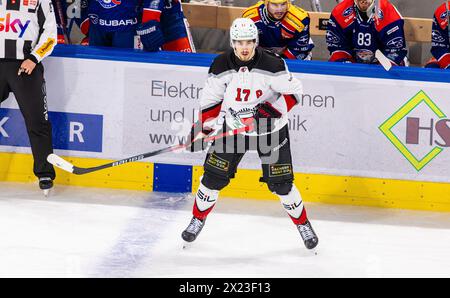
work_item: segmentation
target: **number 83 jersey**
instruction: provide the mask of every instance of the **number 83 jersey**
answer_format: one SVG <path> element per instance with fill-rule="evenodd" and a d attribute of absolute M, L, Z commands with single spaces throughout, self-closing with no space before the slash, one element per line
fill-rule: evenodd
<path fill-rule="evenodd" d="M 244 63 L 238 59 L 232 50 L 217 56 L 210 68 L 207 80 L 200 99 L 200 119 L 205 127 L 214 128 L 221 121 L 219 115 L 225 114 L 226 123 L 231 128 L 239 128 L 244 126 L 243 120 L 254 116 L 256 106 L 261 103 L 268 102 L 281 113 L 282 117 L 275 122 L 275 132 L 288 124 L 287 114 L 298 103 L 303 90 L 302 82 L 292 76 L 284 60 L 279 56 L 263 49 L 257 47 L 253 60 Z M 257 135 L 253 131 L 247 135 Z"/>
<path fill-rule="evenodd" d="M 358 10 L 353 0 L 344 0 L 333 9 L 327 27 L 326 41 L 330 52 L 330 61 L 341 62 L 378 63 L 375 57 L 375 51 L 378 49 L 390 60 L 393 65 L 404 65 L 403 61 L 407 54 L 406 43 L 404 31 L 404 21 L 402 17 L 395 7 L 387 0 L 380 0 L 380 5 L 379 10 L 365 13 Z"/>

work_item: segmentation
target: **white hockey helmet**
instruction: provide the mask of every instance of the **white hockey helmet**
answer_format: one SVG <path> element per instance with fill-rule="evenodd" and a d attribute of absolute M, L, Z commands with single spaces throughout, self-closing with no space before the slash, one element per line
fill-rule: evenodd
<path fill-rule="evenodd" d="M 233 41 L 242 40 L 255 40 L 255 47 L 258 46 L 259 39 L 258 36 L 258 30 L 256 26 L 252 20 L 248 18 L 236 18 L 233 22 L 230 28 L 230 44 L 233 49 L 235 48 Z"/>
<path fill-rule="evenodd" d="M 367 10 L 363 12 L 371 12 L 375 5 L 375 0 L 374 0 L 366 0 L 370 2 L 371 1 L 371 3 Z M 354 0 L 355 6 L 359 8 L 358 4 L 358 0 Z"/>

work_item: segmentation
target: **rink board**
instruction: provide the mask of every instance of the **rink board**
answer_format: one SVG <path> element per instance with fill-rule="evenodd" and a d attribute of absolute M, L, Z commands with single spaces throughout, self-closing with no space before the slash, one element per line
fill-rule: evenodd
<path fill-rule="evenodd" d="M 450 184 L 444 183 L 422 182 L 399 180 L 313 174 L 295 173 L 295 182 L 305 202 L 313 202 L 393 208 L 450 212 L 450 204 L 448 198 L 450 191 Z M 76 176 L 57 169 L 57 184 L 77 186 L 99 187 L 148 191 L 174 191 L 185 192 L 183 188 L 190 190 L 195 190 L 199 183 L 203 170 L 200 166 L 191 167 L 192 175 L 184 181 L 174 181 L 169 190 L 167 183 L 161 184 L 155 177 L 167 181 L 172 178 L 166 173 L 164 178 L 154 176 L 154 163 L 134 163 L 118 168 L 114 168 L 87 175 Z M 259 181 L 260 171 L 255 170 L 241 169 L 228 187 L 221 192 L 221 196 L 250 199 L 277 200 L 277 197 L 268 191 L 267 186 Z M 30 154 L 11 153 L 0 153 L 0 164 L 8 166 L 6 171 L 0 171 L 0 181 L 25 182 L 35 182 L 35 178 L 31 170 L 32 164 L 32 158 Z M 109 162 L 111 160 L 105 160 L 67 157 L 67 160 L 81 166 L 87 167 Z M 186 176 L 186 165 L 180 169 L 173 169 L 171 176 Z"/>
<path fill-rule="evenodd" d="M 299 104 L 290 114 L 290 133 L 296 183 L 306 201 L 418 209 L 450 211 L 450 193 L 449 189 L 450 141 L 450 76 L 440 70 L 408 69 L 394 67 L 391 72 L 385 72 L 381 67 L 320 62 L 287 61 L 291 72 L 304 83 L 304 94 Z M 49 110 L 54 128 L 55 152 L 72 160 L 78 165 L 86 167 L 158 149 L 182 142 L 198 112 L 198 101 L 213 55 L 206 54 L 160 53 L 145 53 L 66 46 L 58 48 L 45 64 Z M 75 185 L 161 191 L 191 191 L 196 189 L 205 153 L 179 152 L 162 155 L 140 162 L 81 176 L 70 175 L 58 172 L 58 183 Z M 15 181 L 33 181 L 29 144 L 26 138 L 23 123 L 14 100 L 8 98 L 0 110 L 0 180 Z M 223 192 L 224 196 L 264 199 L 275 198 L 259 180 L 261 163 L 255 153 L 249 153 L 242 161 L 237 177 Z"/>

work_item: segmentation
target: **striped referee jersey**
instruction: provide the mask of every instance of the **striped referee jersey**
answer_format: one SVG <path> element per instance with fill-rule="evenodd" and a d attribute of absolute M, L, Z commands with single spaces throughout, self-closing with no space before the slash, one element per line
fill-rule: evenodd
<path fill-rule="evenodd" d="M 44 58 L 51 54 L 57 42 L 57 30 L 54 12 L 51 0 L 0 0 L 0 60 L 20 60 L 29 59 L 37 63 L 41 62 Z"/>

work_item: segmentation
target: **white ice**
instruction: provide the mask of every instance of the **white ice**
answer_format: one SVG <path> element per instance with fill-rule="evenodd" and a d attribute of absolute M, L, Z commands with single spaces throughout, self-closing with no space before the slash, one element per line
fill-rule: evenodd
<path fill-rule="evenodd" d="M 183 250 L 180 234 L 190 221 L 193 198 L 189 195 L 57 186 L 49 198 L 45 199 L 35 184 L 0 183 L 0 277 L 450 277 L 450 217 L 448 213 L 440 213 L 305 203 L 309 217 L 319 237 L 318 255 L 314 255 L 306 250 L 296 229 L 278 202 L 221 198 L 208 219 L 202 233 L 190 249 Z"/>

